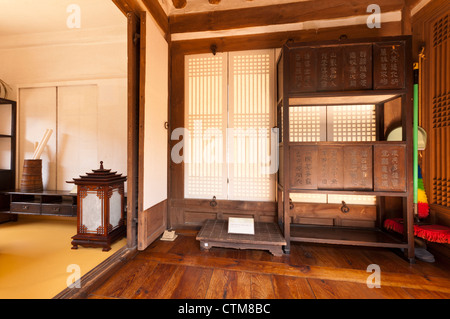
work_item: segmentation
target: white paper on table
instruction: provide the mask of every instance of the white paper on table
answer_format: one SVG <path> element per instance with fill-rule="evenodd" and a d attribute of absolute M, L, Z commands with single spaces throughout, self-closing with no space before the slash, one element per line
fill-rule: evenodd
<path fill-rule="evenodd" d="M 228 221 L 228 233 L 245 234 L 255 235 L 254 234 L 254 219 L 252 218 L 240 218 L 230 217 Z"/>

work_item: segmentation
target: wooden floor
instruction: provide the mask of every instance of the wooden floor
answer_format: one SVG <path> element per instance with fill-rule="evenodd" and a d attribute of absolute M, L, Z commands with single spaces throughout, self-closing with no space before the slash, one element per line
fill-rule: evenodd
<path fill-rule="evenodd" d="M 100 287 L 89 295 L 89 299 L 118 298 L 124 299 L 145 298 L 174 299 L 202 299 L 206 298 L 223 299 L 330 299 L 335 298 L 355 299 L 448 299 L 450 295 L 450 261 L 436 256 L 436 263 L 429 263 L 418 261 L 413 266 L 389 249 L 333 246 L 313 244 L 293 243 L 291 247 L 291 254 L 278 257 L 273 256 L 267 251 L 213 248 L 209 251 L 201 251 L 195 237 L 196 231 L 176 232 L 180 236 L 173 242 L 157 241 L 126 264 Z M 372 264 L 379 265 L 381 272 L 381 288 L 368 288 L 367 279 L 372 273 L 367 271 L 367 267 Z"/>

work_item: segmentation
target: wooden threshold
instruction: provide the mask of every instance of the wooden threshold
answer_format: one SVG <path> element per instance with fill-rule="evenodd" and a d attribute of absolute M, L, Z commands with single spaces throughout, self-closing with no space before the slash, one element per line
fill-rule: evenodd
<path fill-rule="evenodd" d="M 323 226 L 301 225 L 291 225 L 291 241 L 314 243 L 335 244 L 373 247 L 394 248 L 408 248 L 408 244 L 401 241 L 389 234 L 377 228 L 371 229 L 359 229 L 344 227 L 331 227 Z"/>
<path fill-rule="evenodd" d="M 137 253 L 136 247 L 132 248 L 128 248 L 126 245 L 79 279 L 75 284 L 76 287 L 79 282 L 81 288 L 66 288 L 54 297 L 51 299 L 80 299 L 85 298 L 94 290 L 104 283 L 114 272 L 118 270 L 131 259 L 134 258 Z"/>

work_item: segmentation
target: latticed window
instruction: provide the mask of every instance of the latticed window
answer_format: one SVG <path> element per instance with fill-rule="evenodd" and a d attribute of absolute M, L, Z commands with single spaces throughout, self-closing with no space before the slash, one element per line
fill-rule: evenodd
<path fill-rule="evenodd" d="M 186 106 L 185 118 L 186 128 L 189 132 L 185 161 L 185 198 L 210 198 L 240 200 L 274 200 L 275 194 L 274 163 L 277 147 L 271 148 L 273 117 L 274 81 L 274 50 L 259 50 L 242 52 L 193 55 L 186 56 L 185 85 Z"/>

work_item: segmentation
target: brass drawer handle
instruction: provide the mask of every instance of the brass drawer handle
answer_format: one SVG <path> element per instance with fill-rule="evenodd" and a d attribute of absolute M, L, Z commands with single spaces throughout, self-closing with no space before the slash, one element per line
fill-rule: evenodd
<path fill-rule="evenodd" d="M 289 198 L 289 206 L 290 210 L 294 209 L 294 207 L 295 207 L 293 202 L 291 198 Z"/>
<path fill-rule="evenodd" d="M 27 210 L 29 209 L 29 206 L 28 205 L 24 205 L 23 204 L 22 209 Z"/>
<path fill-rule="evenodd" d="M 351 210 L 350 209 L 346 204 L 345 201 L 342 201 L 342 204 L 341 209 L 340 207 L 342 213 L 347 213 Z"/>
<path fill-rule="evenodd" d="M 53 211 L 58 212 L 60 211 L 60 207 L 55 207 L 54 206 Z"/>
<path fill-rule="evenodd" d="M 211 208 L 212 207 L 216 207 L 217 205 L 216 196 L 213 196 L 212 202 L 211 200 L 210 203 Z"/>

